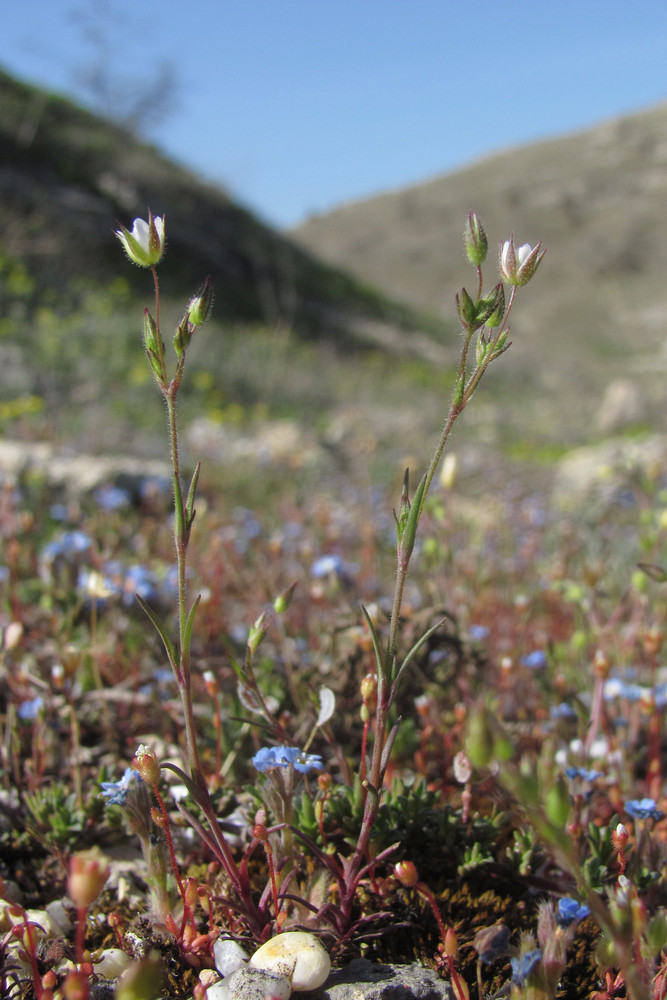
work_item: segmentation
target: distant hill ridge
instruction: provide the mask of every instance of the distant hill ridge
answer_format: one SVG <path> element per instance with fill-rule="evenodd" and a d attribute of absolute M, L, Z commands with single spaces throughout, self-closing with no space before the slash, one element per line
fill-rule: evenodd
<path fill-rule="evenodd" d="M 153 147 L 61 97 L 20 82 L 0 71 L 0 251 L 2 257 L 23 262 L 39 290 L 53 289 L 65 300 L 80 279 L 104 283 L 117 277 L 121 269 L 145 295 L 145 274 L 122 266 L 113 232 L 118 220 L 127 225 L 150 206 L 155 215 L 166 213 L 169 251 L 160 267 L 165 287 L 178 296 L 190 296 L 207 273 L 212 274 L 216 293 L 216 316 L 230 320 L 290 324 L 306 336 L 325 336 L 360 344 L 377 338 L 377 327 L 387 327 L 400 342 L 400 330 L 423 324 L 414 313 L 344 273 L 340 268 L 320 264 L 288 238 L 272 230 L 227 196 L 221 188 L 201 182 L 194 174 L 168 160 Z"/>
<path fill-rule="evenodd" d="M 567 375 L 578 382 L 587 365 L 586 388 L 598 391 L 601 379 L 629 366 L 664 365 L 663 346 L 667 331 L 667 103 L 610 121 L 584 131 L 490 155 L 461 169 L 410 187 L 346 205 L 305 222 L 291 233 L 302 246 L 334 265 L 344 263 L 353 273 L 419 308 L 451 315 L 451 297 L 461 284 L 475 281 L 464 259 L 460 237 L 467 210 L 474 208 L 479 212 L 496 256 L 496 244 L 513 230 L 519 242 L 543 240 L 549 252 L 533 283 L 523 292 L 513 325 L 514 340 L 521 342 L 522 362 L 550 387 L 560 386 Z M 489 282 L 496 280 L 493 259 L 487 267 Z M 606 365 L 594 373 L 589 366 L 602 360 Z"/>

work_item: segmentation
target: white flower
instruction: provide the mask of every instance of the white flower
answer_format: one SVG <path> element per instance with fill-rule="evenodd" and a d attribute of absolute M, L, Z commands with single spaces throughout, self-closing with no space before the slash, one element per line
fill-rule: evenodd
<path fill-rule="evenodd" d="M 164 216 L 154 218 L 149 208 L 149 216 L 148 221 L 140 218 L 135 218 L 131 232 L 122 226 L 115 233 L 121 242 L 130 260 L 142 267 L 151 267 L 158 263 L 163 255 L 165 247 L 165 237 Z"/>
<path fill-rule="evenodd" d="M 499 258 L 499 271 L 501 279 L 504 283 L 512 285 L 524 285 L 531 279 L 546 251 L 541 249 L 541 241 L 533 248 L 528 242 L 516 249 L 514 243 L 514 237 L 512 233 L 510 239 L 501 244 Z"/>

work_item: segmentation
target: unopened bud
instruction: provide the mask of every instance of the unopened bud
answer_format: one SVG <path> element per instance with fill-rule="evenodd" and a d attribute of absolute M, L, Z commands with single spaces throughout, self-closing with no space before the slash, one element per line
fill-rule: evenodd
<path fill-rule="evenodd" d="M 189 321 L 193 327 L 197 327 L 203 324 L 209 313 L 212 304 L 213 294 L 213 289 L 211 276 L 209 274 L 197 293 L 191 300 L 188 306 Z"/>
<path fill-rule="evenodd" d="M 398 863 L 394 867 L 394 875 L 403 886 L 410 887 L 415 886 L 418 881 L 418 873 L 416 867 L 412 861 L 403 861 Z"/>
<path fill-rule="evenodd" d="M 363 701 L 368 702 L 374 701 L 377 690 L 377 678 L 375 674 L 371 674 L 369 673 L 363 677 L 360 688 Z"/>
<path fill-rule="evenodd" d="M 488 250 L 488 241 L 483 227 L 476 212 L 470 211 L 468 214 L 466 224 L 464 231 L 464 239 L 466 254 L 468 261 L 475 266 L 480 266 L 486 258 Z"/>
<path fill-rule="evenodd" d="M 611 835 L 613 845 L 616 851 L 623 852 L 628 844 L 629 837 L 628 832 L 623 823 L 619 823 Z"/>
<path fill-rule="evenodd" d="M 68 880 L 68 895 L 79 909 L 84 909 L 91 905 L 100 894 L 110 874 L 110 869 L 107 858 L 96 848 L 85 851 L 76 852 L 70 857 Z"/>
<path fill-rule="evenodd" d="M 456 934 L 452 928 L 448 928 L 445 935 L 444 944 L 444 953 L 449 957 L 456 958 L 458 953 L 458 942 Z"/>
<path fill-rule="evenodd" d="M 265 624 L 266 620 L 266 612 L 262 612 L 250 628 L 248 636 L 247 645 L 251 654 L 254 654 L 266 636 L 268 631 Z"/>
<path fill-rule="evenodd" d="M 602 650 L 598 649 L 595 654 L 593 662 L 593 668 L 595 676 L 600 679 L 604 680 L 608 678 L 610 672 L 611 666 L 610 660 Z"/>
<path fill-rule="evenodd" d="M 142 744 L 137 750 L 134 760 L 134 765 L 144 781 L 150 786 L 154 786 L 158 784 L 160 779 L 160 767 L 156 756 L 149 748 Z"/>
<path fill-rule="evenodd" d="M 198 899 L 198 887 L 197 880 L 193 877 L 187 877 L 184 881 L 184 901 L 191 909 L 195 909 Z"/>
<path fill-rule="evenodd" d="M 476 329 L 477 313 L 476 306 L 465 287 L 456 296 L 455 301 L 458 314 L 462 324 L 467 329 Z"/>
<path fill-rule="evenodd" d="M 292 601 L 297 584 L 297 582 L 295 582 L 286 590 L 279 595 L 275 600 L 273 605 L 274 611 L 278 614 L 284 614 L 288 609 Z"/>

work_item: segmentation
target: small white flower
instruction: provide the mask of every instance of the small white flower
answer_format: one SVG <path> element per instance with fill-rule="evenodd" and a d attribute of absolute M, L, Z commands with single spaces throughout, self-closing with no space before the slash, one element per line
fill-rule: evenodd
<path fill-rule="evenodd" d="M 164 253 L 165 245 L 165 237 L 164 216 L 154 217 L 149 209 L 149 216 L 148 221 L 140 218 L 135 218 L 131 232 L 122 226 L 115 233 L 130 259 L 139 266 L 146 267 L 151 267 L 158 263 Z"/>
<path fill-rule="evenodd" d="M 514 237 L 512 233 L 510 239 L 501 244 L 499 256 L 499 271 L 501 279 L 504 283 L 512 285 L 524 285 L 532 278 L 546 251 L 541 249 L 542 245 L 541 240 L 534 248 L 528 243 L 523 244 L 517 249 L 514 244 Z"/>

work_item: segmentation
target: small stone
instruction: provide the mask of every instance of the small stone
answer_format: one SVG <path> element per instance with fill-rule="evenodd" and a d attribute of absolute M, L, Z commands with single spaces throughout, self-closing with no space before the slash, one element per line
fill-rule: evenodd
<path fill-rule="evenodd" d="M 221 981 L 208 987 L 206 995 L 207 1000 L 263 1000 L 267 997 L 271 997 L 277 1000 L 289 1000 L 292 990 L 289 980 L 282 976 L 265 970 L 245 967 L 236 971 Z"/>
<path fill-rule="evenodd" d="M 248 956 L 246 952 L 238 942 L 232 939 L 224 938 L 218 938 L 213 945 L 214 962 L 217 970 L 224 977 L 228 976 L 239 969 L 244 967 L 248 960 Z"/>
<path fill-rule="evenodd" d="M 331 965 L 329 956 L 318 938 L 311 933 L 298 931 L 287 931 L 279 934 L 262 945 L 252 956 L 249 963 L 250 967 L 274 972 L 289 979 L 294 991 L 309 991 L 321 986 L 328 977 Z"/>
<path fill-rule="evenodd" d="M 93 968 L 95 973 L 100 977 L 111 980 L 118 978 L 131 962 L 130 957 L 125 952 L 118 948 L 108 948 L 103 950 L 99 960 L 94 963 Z"/>
<path fill-rule="evenodd" d="M 58 936 L 66 937 L 72 932 L 73 926 L 68 910 L 65 905 L 64 900 L 60 899 L 51 902 L 46 905 L 46 909 L 49 925 L 48 929 L 53 936 Z"/>

